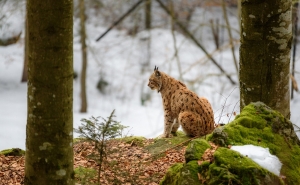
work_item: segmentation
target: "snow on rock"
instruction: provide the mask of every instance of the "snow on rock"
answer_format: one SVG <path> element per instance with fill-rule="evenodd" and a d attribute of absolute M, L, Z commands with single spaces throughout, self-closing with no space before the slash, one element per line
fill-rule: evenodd
<path fill-rule="evenodd" d="M 262 167 L 277 175 L 278 176 L 280 175 L 280 171 L 282 166 L 282 164 L 278 158 L 277 156 L 270 154 L 269 149 L 258 146 L 250 145 L 244 145 L 242 146 L 232 146 L 231 149 L 240 153 L 243 155 L 248 157 L 251 158 L 251 159 Z"/>

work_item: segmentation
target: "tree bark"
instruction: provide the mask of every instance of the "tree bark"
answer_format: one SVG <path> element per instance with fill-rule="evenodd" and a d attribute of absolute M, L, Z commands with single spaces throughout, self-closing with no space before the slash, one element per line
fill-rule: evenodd
<path fill-rule="evenodd" d="M 27 102 L 28 106 L 26 135 L 25 180 L 25 185 L 50 184 L 69 185 L 74 184 L 73 161 L 73 116 L 72 112 L 73 106 L 73 42 L 73 0 L 45 0 L 41 1 L 31 0 L 27 0 L 28 42 L 28 95 Z"/>
<path fill-rule="evenodd" d="M 84 0 L 80 0 L 79 2 L 80 14 L 80 23 L 81 31 L 80 29 L 81 43 L 82 58 L 82 62 L 81 79 L 81 94 L 80 92 L 81 100 L 81 107 L 80 112 L 84 113 L 87 112 L 87 105 L 86 86 L 86 79 L 87 61 L 87 50 L 86 39 L 85 22 L 86 18 L 85 13 L 85 7 Z"/>
<path fill-rule="evenodd" d="M 240 108 L 242 108 L 251 102 L 261 101 L 263 102 L 272 108 L 282 113 L 285 117 L 290 118 L 290 99 L 289 76 L 290 71 L 289 67 L 290 63 L 290 55 L 292 35 L 291 8 L 292 0 L 265 0 L 261 1 L 255 0 L 242 0 L 241 5 L 241 35 L 240 58 Z"/>

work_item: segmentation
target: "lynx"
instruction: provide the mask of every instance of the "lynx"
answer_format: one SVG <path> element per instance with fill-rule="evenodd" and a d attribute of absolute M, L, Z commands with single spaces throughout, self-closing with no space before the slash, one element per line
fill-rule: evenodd
<path fill-rule="evenodd" d="M 158 67 L 155 66 L 154 71 L 150 77 L 148 85 L 152 90 L 156 90 L 161 94 L 163 102 L 164 114 L 164 134 L 160 137 L 171 137 L 175 135 L 180 125 L 185 133 L 190 136 L 202 136 L 207 134 L 211 132 L 214 128 L 214 117 L 212 108 L 210 104 L 206 98 L 202 97 L 199 98 L 196 94 L 187 88 L 185 84 L 173 78 L 165 73 L 158 70 Z"/>

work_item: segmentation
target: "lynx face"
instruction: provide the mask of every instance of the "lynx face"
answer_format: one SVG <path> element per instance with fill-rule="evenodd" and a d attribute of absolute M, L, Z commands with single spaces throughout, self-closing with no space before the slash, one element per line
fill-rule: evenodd
<path fill-rule="evenodd" d="M 152 89 L 150 90 L 157 90 L 159 92 L 161 88 L 162 82 L 161 75 L 159 71 L 157 70 L 155 70 L 150 77 L 149 80 L 148 86 Z"/>

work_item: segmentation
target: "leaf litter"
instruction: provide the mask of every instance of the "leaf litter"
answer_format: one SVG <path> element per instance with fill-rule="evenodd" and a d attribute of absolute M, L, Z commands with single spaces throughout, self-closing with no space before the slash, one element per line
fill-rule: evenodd
<path fill-rule="evenodd" d="M 112 184 L 118 184 L 131 185 L 138 184 L 157 185 L 163 177 L 170 166 L 176 163 L 185 162 L 184 155 L 186 147 L 174 148 L 168 150 L 158 157 L 152 156 L 144 147 L 154 142 L 153 139 L 147 139 L 143 141 L 142 146 L 134 143 L 136 142 L 127 143 L 118 139 L 116 140 L 111 140 L 107 142 L 107 146 L 108 152 L 104 161 L 100 179 L 101 184 L 109 185 Z M 10 156 L 0 155 L 0 185 L 24 185 L 25 167 L 25 156 Z M 81 167 L 97 171 L 98 165 L 96 161 L 91 158 L 91 154 L 95 151 L 92 143 L 85 141 L 81 141 L 74 144 L 74 169 Z M 86 179 L 85 183 L 90 184 L 95 184 L 97 179 L 97 174 L 93 177 Z M 75 174 L 76 184 L 80 184 L 80 179 Z"/>

